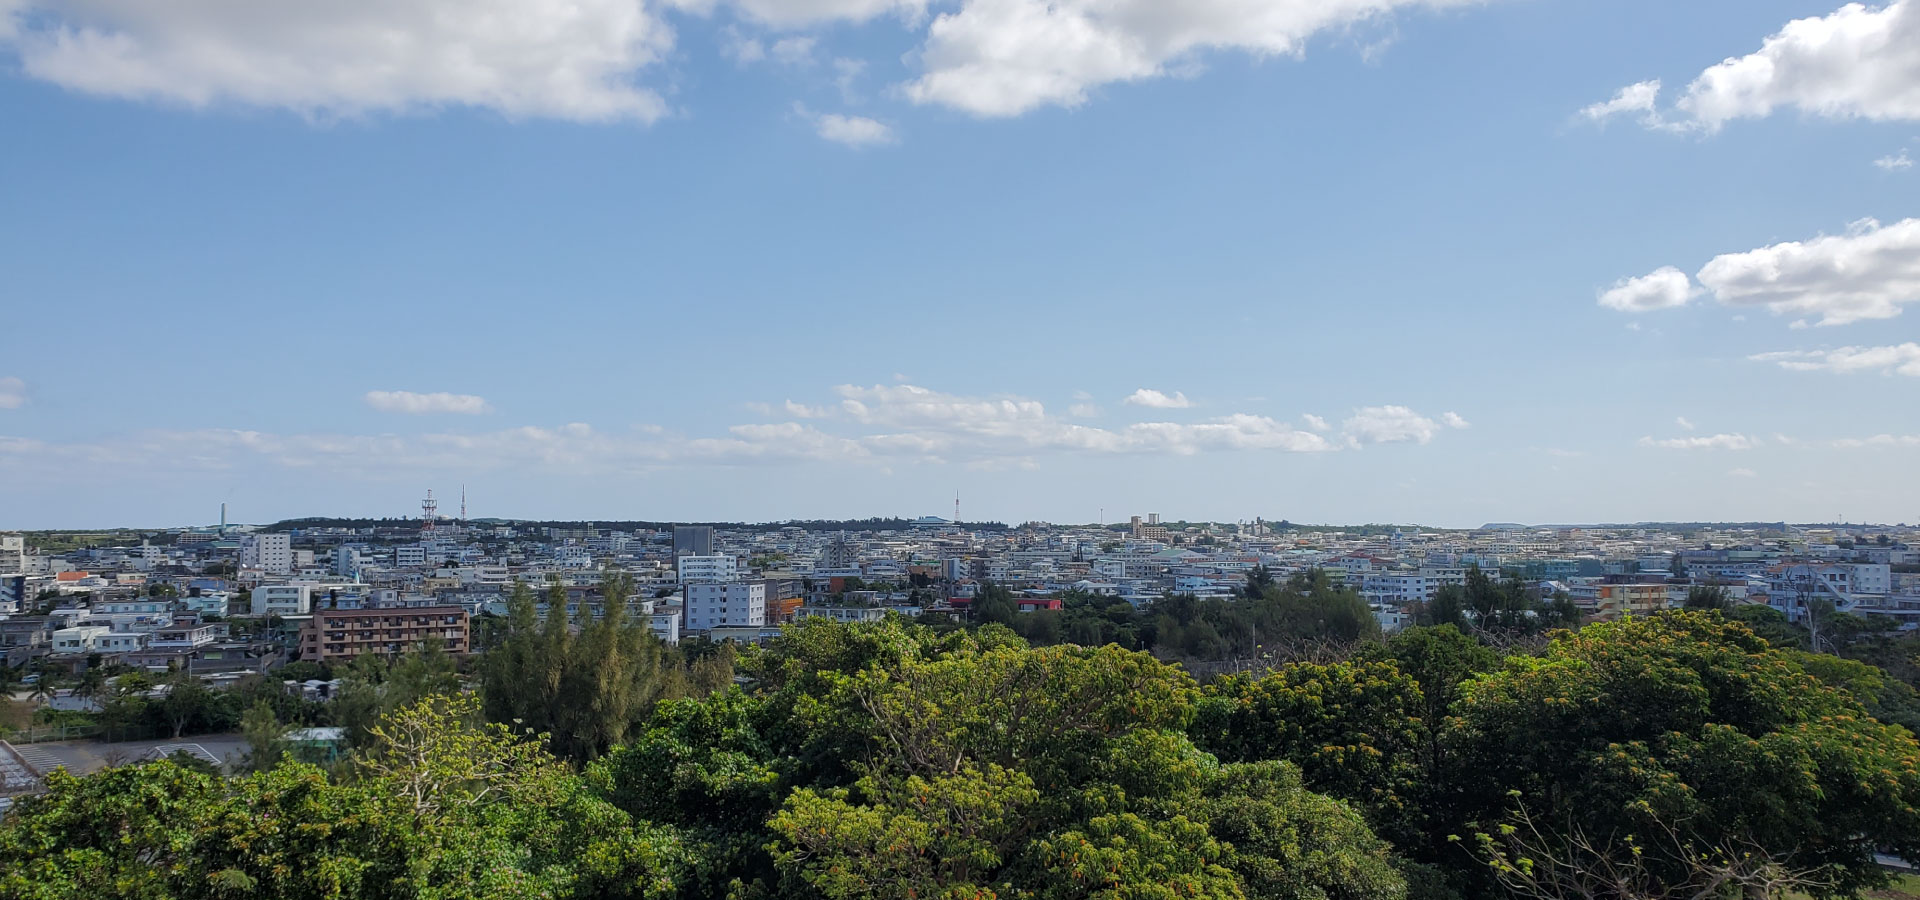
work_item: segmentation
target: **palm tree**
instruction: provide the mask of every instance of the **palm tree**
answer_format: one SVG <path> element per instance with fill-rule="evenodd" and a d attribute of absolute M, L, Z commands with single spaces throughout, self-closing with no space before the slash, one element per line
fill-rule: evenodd
<path fill-rule="evenodd" d="M 58 694 L 58 685 L 52 673 L 48 671 L 41 670 L 28 699 L 44 705 L 51 701 Z"/>
<path fill-rule="evenodd" d="M 81 675 L 76 684 L 73 695 L 78 698 L 89 700 L 98 700 L 107 690 L 107 678 L 104 669 L 96 667 L 90 667 Z"/>

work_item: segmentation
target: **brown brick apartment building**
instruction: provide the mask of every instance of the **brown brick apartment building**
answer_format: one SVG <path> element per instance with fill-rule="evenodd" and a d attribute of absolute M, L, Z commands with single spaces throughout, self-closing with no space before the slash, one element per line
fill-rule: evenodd
<path fill-rule="evenodd" d="M 461 653 L 469 651 L 469 618 L 465 608 L 457 606 L 352 610 L 315 610 L 300 632 L 301 659 L 319 662 L 344 661 L 365 653 L 388 656 L 406 652 L 430 637 L 440 637 L 447 652 Z"/>

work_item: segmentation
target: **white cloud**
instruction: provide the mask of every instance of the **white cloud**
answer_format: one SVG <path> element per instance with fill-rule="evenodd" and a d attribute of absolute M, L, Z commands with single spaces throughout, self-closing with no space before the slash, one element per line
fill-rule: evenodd
<path fill-rule="evenodd" d="M 1049 414 L 1040 401 L 1016 397 L 980 398 L 951 395 L 912 385 L 840 386 L 842 414 L 857 423 L 890 429 L 861 439 L 876 451 L 966 455 L 1025 455 L 1040 451 L 1100 453 L 1170 453 L 1183 455 L 1212 450 L 1276 450 L 1292 452 L 1315 452 L 1335 449 L 1325 438 L 1263 416 L 1238 414 L 1198 423 L 1142 422 L 1111 430 L 1068 422 Z"/>
<path fill-rule="evenodd" d="M 1903 148 L 1897 156 L 1892 155 L 1874 160 L 1874 165 L 1888 172 L 1910 169 L 1915 163 L 1907 150 Z"/>
<path fill-rule="evenodd" d="M 1881 434 L 1866 438 L 1849 438 L 1832 441 L 1832 446 L 1839 449 L 1853 449 L 1899 447 L 1920 447 L 1920 435 L 1902 435 Z"/>
<path fill-rule="evenodd" d="M 573 475 L 640 473 L 690 466 L 825 463 L 872 465 L 886 469 L 900 462 L 996 467 L 1030 467 L 1041 454 L 1186 455 L 1213 452 L 1331 452 L 1342 448 L 1325 437 L 1264 416 L 1237 413 L 1196 423 L 1139 422 L 1113 428 L 1092 427 L 1053 416 L 1040 402 L 1020 397 L 966 397 L 909 385 L 855 386 L 841 386 L 831 431 L 798 420 L 739 424 L 712 435 L 687 435 L 648 425 L 613 434 L 583 423 L 521 427 L 475 433 L 367 434 L 283 434 L 225 429 L 143 432 L 94 442 L 61 444 L 32 439 L 0 437 L 0 468 L 50 474 L 82 474 L 91 466 L 111 466 L 124 470 L 222 470 L 261 464 L 378 478 L 406 470 L 551 471 Z M 1360 409 L 1345 438 L 1348 445 L 1397 440 L 1424 442 L 1443 427 L 1400 406 Z M 771 415 L 798 410 L 811 414 L 826 410 L 789 401 L 790 405 L 760 405 Z"/>
<path fill-rule="evenodd" d="M 1398 9 L 1466 5 L 1477 0 L 1051 0 L 964 0 L 958 10 L 942 13 L 932 23 L 919 57 L 924 73 L 905 86 L 906 95 L 915 102 L 945 105 L 986 117 L 1015 116 L 1046 105 L 1073 107 L 1086 101 L 1089 90 L 1106 84 L 1142 80 L 1191 70 L 1206 50 L 1239 50 L 1261 57 L 1301 54 L 1307 39 L 1322 31 L 1385 18 Z"/>
<path fill-rule="evenodd" d="M 1920 377 L 1920 343 L 1908 342 L 1897 345 L 1874 347 L 1859 347 L 1851 346 L 1821 351 L 1780 351 L 1756 354 L 1749 357 L 1751 361 L 1775 363 L 1783 368 L 1796 371 L 1825 371 L 1839 373 L 1869 371 Z"/>
<path fill-rule="evenodd" d="M 1069 407 L 1069 415 L 1081 418 L 1091 418 L 1099 415 L 1099 409 L 1095 404 L 1087 403 L 1076 403 Z"/>
<path fill-rule="evenodd" d="M 1598 295 L 1598 305 L 1625 312 L 1640 312 L 1684 306 L 1698 293 L 1686 274 L 1669 265 L 1646 275 L 1622 280 Z"/>
<path fill-rule="evenodd" d="M 1307 425 L 1309 429 L 1318 432 L 1327 432 L 1330 428 L 1329 423 L 1323 418 L 1319 416 L 1311 414 L 1303 414 L 1302 419 Z"/>
<path fill-rule="evenodd" d="M 1469 422 L 1457 413 L 1452 411 L 1449 411 L 1442 414 L 1440 421 L 1449 428 L 1460 429 L 1467 429 L 1471 427 Z"/>
<path fill-rule="evenodd" d="M 0 34 L 30 76 L 84 93 L 202 107 L 220 104 L 283 108 L 320 117 L 465 106 L 489 109 L 511 117 L 547 117 L 583 121 L 653 121 L 666 113 L 667 105 L 657 93 L 636 83 L 637 72 L 660 61 L 672 49 L 674 34 L 647 6 L 635 0 L 260 0 L 238 3 L 227 0 L 89 0 L 85 3 L 15 0 L 19 10 Z"/>
<path fill-rule="evenodd" d="M 12 376 L 0 377 L 0 409 L 17 409 L 25 405 L 27 401 L 27 386 L 24 380 Z"/>
<path fill-rule="evenodd" d="M 1696 426 L 1687 418 L 1682 416 L 1676 418 L 1676 424 L 1683 429 L 1689 431 L 1695 430 Z"/>
<path fill-rule="evenodd" d="M 728 0 L 727 4 L 752 20 L 778 28 L 789 28 L 840 21 L 859 23 L 887 15 L 896 15 L 908 22 L 918 21 L 924 14 L 927 0 Z M 698 12 L 708 12 L 719 0 L 667 0 L 672 6 Z"/>
<path fill-rule="evenodd" d="M 1125 404 L 1153 408 L 1188 408 L 1193 404 L 1182 392 L 1177 391 L 1170 395 L 1154 389 L 1140 388 L 1123 400 Z"/>
<path fill-rule="evenodd" d="M 798 418 L 824 418 L 832 415 L 834 411 L 828 408 L 812 406 L 788 400 L 783 403 L 783 409 L 786 414 Z"/>
<path fill-rule="evenodd" d="M 1351 446 L 1367 444 L 1406 442 L 1428 443 L 1446 427 L 1465 428 L 1468 424 L 1456 414 L 1444 414 L 1441 422 L 1419 414 L 1405 406 L 1390 405 L 1360 408 L 1341 424 L 1341 432 Z"/>
<path fill-rule="evenodd" d="M 1728 477 L 1745 478 L 1754 478 L 1759 475 L 1755 470 L 1748 468 L 1736 468 L 1728 470 Z"/>
<path fill-rule="evenodd" d="M 491 407 L 484 398 L 473 395 L 460 395 L 443 392 L 427 393 L 418 393 L 407 391 L 376 391 L 368 391 L 364 397 L 366 403 L 374 409 L 384 412 L 412 414 L 451 414 L 476 415 L 491 412 Z"/>
<path fill-rule="evenodd" d="M 1899 315 L 1901 305 L 1920 301 L 1920 219 L 1908 219 L 1883 227 L 1872 218 L 1854 223 L 1845 235 L 1823 235 L 1804 242 L 1786 242 L 1739 253 L 1724 254 L 1711 260 L 1696 277 L 1723 305 L 1762 306 L 1774 312 L 1821 316 L 1819 325 L 1840 325 L 1864 319 L 1890 318 Z"/>
<path fill-rule="evenodd" d="M 818 40 L 810 36 L 792 36 L 776 40 L 767 51 L 769 57 L 778 62 L 788 65 L 804 65 L 812 62 L 814 49 Z"/>
<path fill-rule="evenodd" d="M 1920 120 L 1920 0 L 1896 0 L 1879 8 L 1852 2 L 1826 16 L 1794 20 L 1765 40 L 1759 50 L 1744 57 L 1730 58 L 1704 71 L 1689 87 L 1676 106 L 1700 127 L 1712 131 L 1735 119 L 1768 116 L 1778 108 L 1789 107 L 1818 116 L 1880 120 Z"/>
<path fill-rule="evenodd" d="M 1652 124 L 1657 123 L 1656 102 L 1661 89 L 1661 82 L 1657 79 L 1633 84 L 1621 89 L 1609 100 L 1593 104 L 1581 110 L 1581 116 L 1591 121 L 1603 123 L 1618 115 L 1637 113 L 1641 115 L 1643 123 Z"/>
<path fill-rule="evenodd" d="M 871 118 L 836 114 L 820 114 L 812 118 L 817 135 L 824 139 L 852 147 L 864 147 L 895 143 L 896 137 L 890 126 Z"/>
<path fill-rule="evenodd" d="M 1643 437 L 1639 442 L 1641 446 L 1669 449 L 1690 450 L 1712 449 L 1723 450 L 1748 450 L 1759 446 L 1760 442 L 1756 439 L 1740 434 L 1723 434 L 1707 436 L 1684 437 L 1667 439 L 1655 439 L 1651 437 Z"/>

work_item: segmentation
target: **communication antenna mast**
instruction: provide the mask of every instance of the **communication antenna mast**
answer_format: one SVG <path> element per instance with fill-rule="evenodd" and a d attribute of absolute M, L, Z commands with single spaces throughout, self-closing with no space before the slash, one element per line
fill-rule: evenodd
<path fill-rule="evenodd" d="M 421 503 L 423 517 L 422 533 L 426 536 L 430 536 L 434 533 L 437 510 L 437 502 L 433 496 L 433 491 L 429 489 L 426 497 Z"/>
<path fill-rule="evenodd" d="M 466 526 L 467 520 L 466 493 L 464 483 L 461 487 L 460 525 L 463 530 Z"/>
<path fill-rule="evenodd" d="M 955 504 L 954 524 L 956 528 L 960 526 L 960 495 L 956 489 Z"/>

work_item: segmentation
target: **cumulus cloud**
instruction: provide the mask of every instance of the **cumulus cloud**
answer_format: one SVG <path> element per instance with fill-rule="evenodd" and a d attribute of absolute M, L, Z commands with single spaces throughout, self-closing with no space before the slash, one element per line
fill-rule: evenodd
<path fill-rule="evenodd" d="M 1467 428 L 1469 423 L 1455 413 L 1446 413 L 1438 420 L 1424 416 L 1405 406 L 1391 405 L 1360 408 L 1341 424 L 1341 432 L 1350 445 L 1408 442 L 1427 443 L 1447 428 Z"/>
<path fill-rule="evenodd" d="M 476 415 L 491 412 L 491 407 L 484 398 L 473 395 L 454 394 L 445 392 L 421 393 L 406 391 L 376 391 L 368 391 L 364 397 L 366 403 L 374 409 L 384 412 L 411 414 L 451 414 Z"/>
<path fill-rule="evenodd" d="M 1642 82 L 1624 89 L 1614 99 L 1587 108 L 1583 114 L 1596 119 L 1637 112 L 1648 126 L 1714 132 L 1732 120 L 1765 117 L 1781 109 L 1796 109 L 1807 114 L 1841 119 L 1920 120 L 1920 0 L 1896 0 L 1878 8 L 1851 2 L 1828 15 L 1795 20 L 1764 40 L 1756 52 L 1725 60 L 1703 71 L 1684 91 L 1671 118 L 1656 110 L 1659 81 Z"/>
<path fill-rule="evenodd" d="M 1684 416 L 1676 417 L 1676 424 L 1683 429 L 1689 431 L 1693 431 L 1696 427 L 1694 423 Z"/>
<path fill-rule="evenodd" d="M 1920 343 L 1909 342 L 1897 345 L 1870 347 L 1851 346 L 1819 351 L 1780 351 L 1757 354 L 1748 357 L 1752 361 L 1772 363 L 1792 371 L 1825 371 L 1837 373 L 1851 373 L 1865 371 L 1920 377 Z"/>
<path fill-rule="evenodd" d="M 12 376 L 0 377 L 0 409 L 17 409 L 25 405 L 27 401 L 27 386 L 24 380 Z"/>
<path fill-rule="evenodd" d="M 236 4 L 227 0 L 90 0 L 86 3 L 16 0 L 18 8 L 0 39 L 12 47 L 25 74 L 80 92 L 119 98 L 162 101 L 196 107 L 225 104 L 283 108 L 321 117 L 463 106 L 490 109 L 511 117 L 547 117 L 581 121 L 653 121 L 668 111 L 662 96 L 637 82 L 637 73 L 663 59 L 673 46 L 673 31 L 644 4 L 630 0 L 264 0 Z"/>
<path fill-rule="evenodd" d="M 1684 306 L 1698 293 L 1688 276 L 1677 268 L 1667 266 L 1643 276 L 1624 279 L 1598 295 L 1598 305 L 1625 312 L 1640 312 Z"/>
<path fill-rule="evenodd" d="M 1898 316 L 1904 304 L 1920 301 L 1920 219 L 1907 219 L 1884 227 L 1875 220 L 1867 219 L 1854 223 L 1844 235 L 1823 235 L 1804 242 L 1785 242 L 1749 251 L 1719 255 L 1698 272 L 1698 279 L 1723 305 L 1764 307 L 1777 314 L 1820 316 L 1819 325 L 1840 325 L 1864 319 L 1880 319 Z"/>
<path fill-rule="evenodd" d="M 1140 388 L 1123 400 L 1125 404 L 1153 408 L 1189 408 L 1192 404 L 1184 394 L 1177 391 L 1170 395 L 1154 389 Z"/>
<path fill-rule="evenodd" d="M 1914 162 L 1907 150 L 1902 149 L 1898 155 L 1891 155 L 1874 160 L 1874 166 L 1889 172 L 1906 170 L 1913 167 Z"/>
<path fill-rule="evenodd" d="M 895 143 L 896 139 L 893 128 L 873 118 L 828 113 L 811 116 L 817 136 L 826 140 L 852 147 L 865 147 Z"/>
<path fill-rule="evenodd" d="M 1261 57 L 1301 54 L 1307 40 L 1319 32 L 1386 17 L 1399 10 L 1466 5 L 1477 0 L 1187 0 L 1173 4 L 1162 0 L 963 0 L 958 9 L 937 15 L 918 55 L 923 73 L 905 86 L 906 95 L 915 102 L 944 105 L 985 117 L 1015 116 L 1046 105 L 1072 107 L 1085 102 L 1089 91 L 1102 85 L 1156 78 L 1187 67 L 1208 50 L 1242 51 Z"/>
<path fill-rule="evenodd" d="M 1317 415 L 1309 414 L 1303 414 L 1302 419 L 1306 424 L 1309 429 L 1318 432 L 1325 432 L 1330 430 L 1330 426 L 1326 419 Z"/>
<path fill-rule="evenodd" d="M 1688 450 L 1744 450 L 1753 449 L 1761 444 L 1757 439 L 1742 434 L 1732 433 L 1724 433 L 1707 436 L 1696 436 L 1665 439 L 1656 439 L 1649 436 L 1640 439 L 1641 446 L 1667 449 Z"/>

